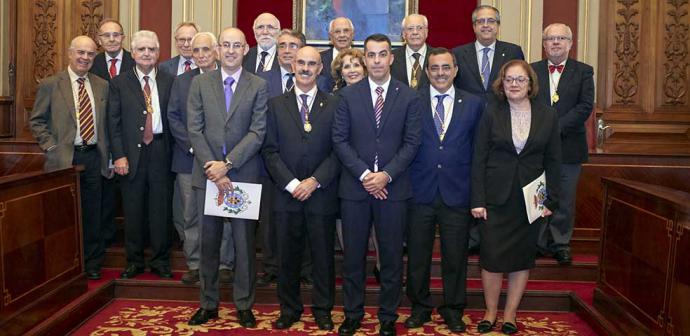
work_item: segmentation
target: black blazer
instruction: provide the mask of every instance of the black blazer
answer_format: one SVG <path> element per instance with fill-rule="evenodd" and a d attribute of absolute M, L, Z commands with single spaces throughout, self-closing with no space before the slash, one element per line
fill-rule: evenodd
<path fill-rule="evenodd" d="M 394 60 L 391 66 L 391 76 L 409 86 L 410 85 L 408 79 L 407 75 L 406 56 L 406 46 L 402 46 L 393 50 Z M 424 64 L 421 65 L 421 71 L 420 80 L 417 87 L 420 88 L 426 88 L 429 84 L 429 80 L 425 70 L 426 70 L 426 65 L 428 62 L 428 57 L 430 50 L 433 48 L 427 44 L 426 54 L 424 60 Z"/>
<path fill-rule="evenodd" d="M 563 163 L 583 163 L 588 161 L 588 149 L 585 124 L 593 109 L 594 93 L 593 68 L 587 64 L 579 62 L 573 59 L 568 59 L 561 75 L 557 90 L 560 99 L 552 106 L 558 113 L 561 135 Z M 550 82 L 547 59 L 530 64 L 538 76 L 539 91 L 536 99 L 544 105 L 551 105 Z"/>
<path fill-rule="evenodd" d="M 321 59 L 323 67 L 322 70 L 317 79 L 317 85 L 320 90 L 327 93 L 331 93 L 335 84 L 335 81 L 331 74 L 331 67 L 333 60 L 333 52 L 334 46 L 320 52 Z"/>
<path fill-rule="evenodd" d="M 312 129 L 310 133 L 305 133 L 294 90 L 268 100 L 268 106 L 266 138 L 262 150 L 263 159 L 276 187 L 274 206 L 274 211 L 297 211 L 304 207 L 307 212 L 317 214 L 335 214 L 338 210 L 339 204 L 337 196 L 337 179 L 340 169 L 340 165 L 333 149 L 331 139 L 332 125 L 338 98 L 318 90 L 309 116 Z M 303 202 L 296 200 L 285 188 L 289 182 L 295 179 L 303 180 L 312 176 L 322 185 L 314 192 L 310 198 Z"/>
<path fill-rule="evenodd" d="M 108 107 L 108 123 L 112 156 L 113 161 L 127 156 L 130 171 L 127 177 L 132 180 L 136 175 L 142 145 L 143 132 L 146 120 L 146 106 L 142 88 L 133 68 L 123 72 L 111 80 Z M 166 166 L 170 166 L 169 152 L 171 140 L 167 115 L 167 109 L 170 92 L 174 79 L 171 75 L 159 71 L 156 76 L 156 82 L 158 93 L 166 152 L 168 152 Z"/>
<path fill-rule="evenodd" d="M 527 142 L 519 155 L 516 151 L 512 139 L 512 132 L 509 106 L 507 102 L 492 98 L 475 131 L 474 149 L 471 176 L 472 180 L 471 193 L 471 208 L 482 207 L 489 205 L 502 205 L 508 200 L 516 173 L 521 188 L 540 176 L 542 172 L 546 171 L 546 185 L 548 196 L 544 203 L 547 208 L 553 211 L 557 209 L 560 183 L 561 143 L 557 115 L 553 109 L 534 100 L 531 103 L 531 126 Z"/>
<path fill-rule="evenodd" d="M 248 53 L 244 56 L 243 61 L 243 66 L 242 64 L 244 70 L 254 74 L 256 73 L 257 61 L 256 62 L 257 52 L 257 46 L 250 48 Z M 277 51 L 276 49 L 276 54 L 273 58 L 271 69 L 275 69 L 275 68 L 279 67 Z"/>
<path fill-rule="evenodd" d="M 455 87 L 469 92 L 484 98 L 486 102 L 489 94 L 491 96 L 491 85 L 497 77 L 501 67 L 507 62 L 514 59 L 519 59 L 524 60 L 524 55 L 520 46 L 507 42 L 497 40 L 496 42 L 489 83 L 487 91 L 485 90 L 482 82 L 477 59 L 477 52 L 474 41 L 458 47 L 454 48 L 453 52 L 456 58 L 459 70 L 455 78 L 454 83 Z"/>
<path fill-rule="evenodd" d="M 109 66 L 106 61 L 105 54 L 106 53 L 102 52 L 95 56 L 93 65 L 89 72 L 93 73 L 107 81 L 110 81 Z M 123 49 L 123 57 L 120 72 L 121 73 L 131 69 L 136 65 L 129 51 Z"/>

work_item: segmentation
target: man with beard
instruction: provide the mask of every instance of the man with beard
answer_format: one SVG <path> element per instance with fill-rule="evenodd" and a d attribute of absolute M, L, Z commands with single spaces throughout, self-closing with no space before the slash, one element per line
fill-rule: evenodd
<path fill-rule="evenodd" d="M 322 60 L 323 68 L 318 78 L 318 84 L 319 90 L 330 93 L 334 89 L 335 82 L 331 74 L 331 65 L 333 61 L 337 56 L 340 51 L 351 47 L 354 36 L 354 27 L 351 20 L 345 17 L 339 17 L 332 20 L 329 25 L 329 39 L 333 46 L 325 50 L 321 51 L 320 55 Z"/>
<path fill-rule="evenodd" d="M 258 46 L 250 48 L 242 64 L 243 68 L 252 73 L 258 73 L 270 70 L 279 66 L 277 56 L 276 40 L 281 28 L 279 20 L 272 13 L 261 13 L 255 20 L 253 24 L 253 32 Z"/>

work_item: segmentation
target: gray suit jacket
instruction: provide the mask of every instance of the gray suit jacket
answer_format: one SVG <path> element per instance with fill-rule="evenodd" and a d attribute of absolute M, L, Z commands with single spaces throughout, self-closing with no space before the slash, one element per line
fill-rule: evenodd
<path fill-rule="evenodd" d="M 39 86 L 31 117 L 29 121 L 32 134 L 37 140 L 39 145 L 45 152 L 45 170 L 63 169 L 72 166 L 74 150 L 74 142 L 77 130 L 77 118 L 72 87 L 67 69 L 42 81 Z M 108 83 L 97 75 L 88 72 L 88 77 L 94 97 L 94 106 L 97 137 L 97 147 L 99 152 L 101 164 L 101 172 L 102 176 L 108 176 L 108 152 L 109 148 L 106 113 L 106 106 L 108 98 Z"/>
<path fill-rule="evenodd" d="M 234 164 L 228 175 L 231 181 L 246 182 L 257 182 L 259 177 L 260 160 L 259 153 L 266 131 L 266 116 L 268 95 L 267 82 L 242 68 L 229 110 L 226 112 L 226 107 L 221 69 L 195 76 L 190 87 L 187 104 L 187 122 L 189 137 L 194 153 L 195 159 L 192 183 L 194 187 L 205 188 L 206 182 L 203 166 L 207 161 L 223 161 L 227 158 Z"/>
<path fill-rule="evenodd" d="M 177 72 L 179 63 L 180 55 L 177 56 L 160 63 L 158 66 L 158 70 L 169 74 L 175 77 L 177 76 Z"/>

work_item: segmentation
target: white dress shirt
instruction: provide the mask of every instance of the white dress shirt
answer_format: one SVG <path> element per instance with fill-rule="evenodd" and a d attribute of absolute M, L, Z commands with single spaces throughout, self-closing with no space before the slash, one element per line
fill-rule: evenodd
<path fill-rule="evenodd" d="M 272 47 L 267 50 L 263 50 L 260 46 L 257 45 L 257 51 L 256 66 L 255 70 L 258 69 L 261 59 L 261 52 L 264 51 L 268 52 L 268 55 L 266 55 L 264 66 L 264 70 L 267 71 L 271 69 L 273 64 L 273 60 L 276 56 L 276 45 L 275 43 Z"/>
<path fill-rule="evenodd" d="M 412 50 L 409 46 L 406 46 L 406 66 L 408 83 L 412 83 L 412 71 L 415 60 L 413 56 L 414 53 L 420 53 L 419 63 L 420 67 L 419 66 L 419 71 L 424 71 L 424 67 L 427 49 L 427 45 L 425 44 L 417 51 Z M 421 73 L 419 77 L 421 79 Z"/>
<path fill-rule="evenodd" d="M 448 129 L 453 113 L 454 104 L 455 100 L 455 90 L 452 85 L 446 92 L 441 92 L 437 91 L 434 87 L 430 85 L 430 93 L 432 112 L 432 117 L 435 121 L 437 118 L 436 113 L 436 109 L 438 102 L 438 98 L 435 97 L 438 95 L 445 94 L 449 95 L 443 99 L 444 112 L 443 127 L 444 131 L 440 138 L 442 142 L 444 137 Z"/>
<path fill-rule="evenodd" d="M 116 66 L 116 75 L 119 75 L 121 71 L 122 62 L 123 58 L 123 49 L 120 49 L 120 50 L 117 56 L 113 58 L 106 51 L 105 56 L 106 64 L 106 68 L 109 72 L 111 61 L 113 59 L 117 59 Z"/>
<path fill-rule="evenodd" d="M 558 86 L 562 73 L 556 70 L 552 73 L 549 72 L 549 79 L 550 95 L 550 99 L 553 99 L 552 98 L 557 91 Z M 563 71 L 565 70 L 565 66 L 567 61 L 567 57 L 562 63 L 558 64 L 554 64 L 550 61 L 551 60 L 547 61 L 547 70 L 548 72 L 548 67 L 552 65 L 563 65 L 564 67 Z"/>
<path fill-rule="evenodd" d="M 184 73 L 185 71 L 185 64 L 186 60 L 191 62 L 190 67 L 191 70 L 198 68 L 194 61 L 192 57 L 188 59 L 180 55 L 178 62 L 177 73 L 178 76 Z"/>
<path fill-rule="evenodd" d="M 77 119 L 76 125 L 77 130 L 74 141 L 74 145 L 82 145 L 83 141 L 81 137 L 81 132 L 79 122 L 79 85 L 77 81 L 81 77 L 76 74 L 69 66 L 68 68 L 68 72 L 72 89 L 76 117 Z M 90 83 L 88 74 L 83 77 L 85 79 L 84 84 L 86 90 L 89 97 L 90 103 L 92 108 L 93 116 L 94 128 L 93 126 L 94 135 L 93 139 L 89 144 L 95 144 L 97 140 L 97 131 L 98 131 L 96 114 L 95 103 L 93 92 Z"/>
<path fill-rule="evenodd" d="M 487 46 L 482 45 L 482 44 L 477 41 L 475 41 L 475 46 L 477 53 L 477 57 L 479 73 L 480 75 L 482 74 L 481 69 L 482 71 L 482 60 L 484 51 L 482 50 L 486 47 L 490 49 L 488 53 L 489 68 L 489 72 L 491 73 L 493 64 L 493 60 L 495 51 L 495 47 L 496 43 L 495 40 L 491 45 Z M 491 85 L 491 83 L 489 83 L 489 88 Z"/>
<path fill-rule="evenodd" d="M 152 120 L 152 126 L 153 134 L 159 134 L 163 133 L 163 129 L 162 122 L 160 105 L 156 81 L 157 69 L 154 68 L 148 75 L 149 77 L 148 82 L 151 92 L 151 105 L 153 109 Z M 141 87 L 143 92 L 146 81 L 144 79 L 144 75 L 135 65 L 135 72 L 140 82 Z"/>

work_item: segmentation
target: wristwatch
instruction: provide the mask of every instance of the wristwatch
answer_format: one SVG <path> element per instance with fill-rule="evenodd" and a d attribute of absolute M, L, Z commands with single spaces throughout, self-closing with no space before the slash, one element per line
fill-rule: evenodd
<path fill-rule="evenodd" d="M 228 171 L 232 169 L 233 165 L 232 160 L 231 162 L 229 158 L 225 158 L 225 164 Z"/>

